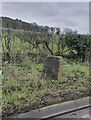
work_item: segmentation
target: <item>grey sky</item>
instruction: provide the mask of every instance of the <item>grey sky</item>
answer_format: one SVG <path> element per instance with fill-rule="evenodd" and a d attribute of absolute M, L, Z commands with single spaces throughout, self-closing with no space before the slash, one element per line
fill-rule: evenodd
<path fill-rule="evenodd" d="M 17 18 L 30 23 L 35 22 L 40 25 L 46 25 L 56 27 L 65 28 L 69 28 L 76 29 L 80 32 L 78 33 L 89 33 L 89 3 L 83 2 L 51 2 L 19 2 L 3 2 L 2 11 L 2 16 L 7 16 L 15 19 Z"/>

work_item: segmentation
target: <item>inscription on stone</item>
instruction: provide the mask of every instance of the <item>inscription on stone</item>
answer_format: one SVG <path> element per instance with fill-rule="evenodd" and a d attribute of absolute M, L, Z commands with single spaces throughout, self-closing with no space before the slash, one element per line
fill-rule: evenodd
<path fill-rule="evenodd" d="M 49 56 L 45 58 L 44 68 L 43 69 L 42 74 L 43 78 L 54 80 L 62 79 L 63 69 L 63 58 L 59 56 Z"/>

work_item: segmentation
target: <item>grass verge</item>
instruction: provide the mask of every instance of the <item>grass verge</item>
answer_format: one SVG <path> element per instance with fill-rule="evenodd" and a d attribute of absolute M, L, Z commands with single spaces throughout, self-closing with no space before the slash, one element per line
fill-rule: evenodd
<path fill-rule="evenodd" d="M 12 114 L 16 114 L 29 111 L 35 109 L 40 108 L 44 106 L 50 105 L 55 103 L 62 102 L 67 100 L 71 100 L 85 96 L 87 96 L 89 93 L 89 68 L 88 63 L 73 63 L 69 64 L 65 62 L 63 80 L 58 82 L 57 80 L 45 80 L 41 79 L 41 74 L 43 66 L 43 64 L 36 64 L 30 61 L 27 61 L 22 64 L 4 62 L 3 65 L 2 87 L 3 97 L 3 116 L 8 116 Z"/>

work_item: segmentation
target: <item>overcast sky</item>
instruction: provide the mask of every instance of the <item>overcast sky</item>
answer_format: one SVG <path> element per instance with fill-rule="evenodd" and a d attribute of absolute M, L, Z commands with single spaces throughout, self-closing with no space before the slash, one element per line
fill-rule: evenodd
<path fill-rule="evenodd" d="M 3 2 L 2 11 L 2 16 L 5 16 L 16 19 L 17 18 L 30 23 L 35 22 L 40 25 L 46 26 L 45 25 L 53 27 L 59 27 L 63 29 L 64 28 L 68 28 L 77 29 L 79 33 L 85 34 L 89 33 L 89 3 L 83 2 L 65 2 L 34 2 Z"/>

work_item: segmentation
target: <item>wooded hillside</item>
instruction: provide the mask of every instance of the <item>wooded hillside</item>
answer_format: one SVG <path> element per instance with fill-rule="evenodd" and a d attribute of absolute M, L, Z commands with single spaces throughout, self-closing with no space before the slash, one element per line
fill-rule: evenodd
<path fill-rule="evenodd" d="M 43 27 L 43 26 L 36 25 L 38 24 L 34 22 L 32 23 L 28 23 L 18 19 L 13 19 L 6 17 L 1 17 L 0 19 L 2 19 L 2 27 L 9 28 L 17 29 L 21 29 L 30 31 L 41 32 L 47 32 L 47 26 Z"/>

